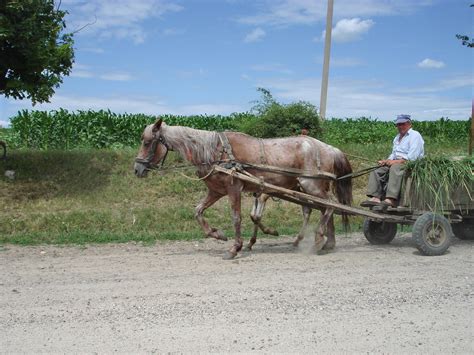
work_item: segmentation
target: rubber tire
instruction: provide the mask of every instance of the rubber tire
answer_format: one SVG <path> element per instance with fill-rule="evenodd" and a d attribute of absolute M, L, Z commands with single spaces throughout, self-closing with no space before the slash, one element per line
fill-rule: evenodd
<path fill-rule="evenodd" d="M 376 245 L 387 244 L 391 242 L 394 238 L 397 232 L 397 224 L 389 222 L 377 222 L 373 221 L 366 217 L 363 223 L 363 231 L 366 238 L 370 243 Z"/>
<path fill-rule="evenodd" d="M 452 228 L 448 220 L 444 216 L 430 212 L 427 212 L 418 217 L 413 226 L 412 235 L 414 241 L 417 248 L 423 255 L 432 256 L 436 256 L 444 254 L 450 246 L 453 236 Z M 430 232 L 435 228 L 441 235 L 435 235 L 434 238 L 442 240 L 430 240 Z"/>
<path fill-rule="evenodd" d="M 460 239 L 466 240 L 470 240 L 474 239 L 474 220 L 467 221 L 467 220 L 460 223 L 453 224 L 452 226 L 452 230 L 455 236 Z"/>

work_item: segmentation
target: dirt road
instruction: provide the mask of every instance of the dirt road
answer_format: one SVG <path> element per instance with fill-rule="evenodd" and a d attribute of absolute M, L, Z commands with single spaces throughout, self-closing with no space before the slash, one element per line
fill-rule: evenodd
<path fill-rule="evenodd" d="M 259 240 L 251 253 L 244 253 L 231 262 L 220 258 L 231 243 L 212 240 L 161 243 L 153 246 L 129 244 L 80 247 L 28 247 L 8 246 L 0 247 L 0 353 L 51 353 L 94 352 L 107 353 L 196 352 L 399 353 L 428 353 L 451 354 L 473 353 L 473 318 L 473 243 L 456 239 L 446 255 L 435 257 L 422 257 L 413 246 L 408 234 L 399 234 L 390 245 L 372 246 L 359 234 L 339 237 L 336 251 L 325 255 L 314 255 L 308 252 L 310 245 L 304 244 L 298 249 L 292 248 L 289 237 Z"/>

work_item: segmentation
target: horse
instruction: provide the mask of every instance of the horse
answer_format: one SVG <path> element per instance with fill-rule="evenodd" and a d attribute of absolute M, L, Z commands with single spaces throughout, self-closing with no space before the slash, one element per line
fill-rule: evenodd
<path fill-rule="evenodd" d="M 314 138 L 304 135 L 282 138 L 259 139 L 240 132 L 220 132 L 200 130 L 187 127 L 166 125 L 161 118 L 154 123 L 147 126 L 142 133 L 139 151 L 135 160 L 134 169 L 136 177 L 146 177 L 149 170 L 156 168 L 163 163 L 169 151 L 176 151 L 186 160 L 195 166 L 197 175 L 207 186 L 207 194 L 195 208 L 195 217 L 207 237 L 223 240 L 227 240 L 222 231 L 209 225 L 203 215 L 205 210 L 210 207 L 218 200 L 227 195 L 231 204 L 234 233 L 234 244 L 224 255 L 224 259 L 233 259 L 243 247 L 243 241 L 241 235 L 241 192 L 252 192 L 258 195 L 270 192 L 260 185 L 247 182 L 224 173 L 214 171 L 214 165 L 224 163 L 247 164 L 244 171 L 258 177 L 268 183 L 291 190 L 298 190 L 317 197 L 328 199 L 332 190 L 340 203 L 350 205 L 352 201 L 352 179 L 340 179 L 314 178 L 315 174 L 321 173 L 334 177 L 344 176 L 352 172 L 351 165 L 343 153 L 338 149 Z M 316 252 L 324 248 L 330 250 L 336 246 L 333 217 L 333 208 L 321 207 L 321 218 L 314 235 Z M 266 166 L 279 167 L 283 170 L 301 171 L 300 176 L 259 169 L 262 164 Z M 343 215 L 344 226 L 348 224 L 347 216 Z"/>

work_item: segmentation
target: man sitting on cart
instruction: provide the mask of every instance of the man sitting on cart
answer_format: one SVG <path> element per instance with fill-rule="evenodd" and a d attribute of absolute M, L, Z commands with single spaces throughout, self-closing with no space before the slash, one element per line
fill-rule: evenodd
<path fill-rule="evenodd" d="M 379 205 L 389 206 L 393 207 L 397 206 L 404 172 L 404 162 L 411 160 L 415 160 L 423 157 L 424 153 L 424 141 L 420 133 L 412 129 L 411 115 L 402 114 L 397 116 L 395 124 L 399 132 L 394 139 L 392 151 L 389 157 L 385 160 L 378 161 L 379 167 L 370 173 L 367 194 L 370 199 L 360 204 L 365 207 Z"/>

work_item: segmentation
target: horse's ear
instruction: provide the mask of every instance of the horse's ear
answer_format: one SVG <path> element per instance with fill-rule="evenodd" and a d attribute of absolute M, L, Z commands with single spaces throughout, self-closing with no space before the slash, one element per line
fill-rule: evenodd
<path fill-rule="evenodd" d="M 157 132 L 160 128 L 163 121 L 161 120 L 163 119 L 158 119 L 154 124 L 152 130 L 153 133 Z"/>

